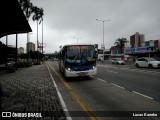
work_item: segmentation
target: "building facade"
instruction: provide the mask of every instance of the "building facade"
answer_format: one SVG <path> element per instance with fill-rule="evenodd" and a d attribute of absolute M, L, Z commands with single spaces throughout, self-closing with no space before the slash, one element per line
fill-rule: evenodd
<path fill-rule="evenodd" d="M 24 54 L 24 49 L 25 48 L 22 47 L 18 48 L 18 54 Z"/>
<path fill-rule="evenodd" d="M 144 44 L 145 39 L 145 35 L 143 34 L 139 34 L 139 32 L 136 32 L 134 35 L 130 36 L 130 43 L 132 48 L 139 47 L 143 46 L 142 45 L 143 42 Z"/>
<path fill-rule="evenodd" d="M 133 46 L 131 47 L 127 47 L 125 48 L 124 52 L 126 55 L 130 55 L 138 57 L 152 57 L 156 55 L 160 56 L 160 40 L 148 40 L 150 41 L 146 41 L 142 42 L 140 47 L 133 47 Z M 133 45 L 135 46 L 137 45 Z"/>
<path fill-rule="evenodd" d="M 145 35 L 143 34 L 138 33 L 140 32 L 136 32 L 135 34 L 130 36 L 130 45 L 126 45 L 124 49 L 124 54 L 122 55 L 125 55 L 130 56 L 134 58 L 145 57 L 160 57 L 160 39 L 156 40 L 151 40 L 145 41 Z M 119 56 L 120 54 L 120 48 L 117 46 L 113 46 L 110 48 L 111 54 L 111 56 Z"/>
<path fill-rule="evenodd" d="M 26 49 L 27 47 L 26 52 L 27 53 L 30 51 L 35 51 L 35 44 L 31 42 L 29 42 L 25 45 L 27 46 Z"/>

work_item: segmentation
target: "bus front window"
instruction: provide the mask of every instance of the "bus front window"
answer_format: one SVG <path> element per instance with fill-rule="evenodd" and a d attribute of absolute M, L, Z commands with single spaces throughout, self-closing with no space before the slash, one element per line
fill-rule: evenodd
<path fill-rule="evenodd" d="M 95 63 L 96 58 L 95 60 L 95 55 L 94 46 L 90 45 L 86 45 L 82 46 L 83 45 L 79 46 L 78 45 L 74 46 L 67 46 L 66 51 L 66 64 L 71 65 L 86 65 L 93 64 L 94 61 Z"/>

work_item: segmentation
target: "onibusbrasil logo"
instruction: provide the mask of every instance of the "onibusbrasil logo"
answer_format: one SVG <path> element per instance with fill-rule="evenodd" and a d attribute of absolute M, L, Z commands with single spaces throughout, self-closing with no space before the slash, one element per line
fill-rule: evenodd
<path fill-rule="evenodd" d="M 2 112 L 2 117 L 42 117 L 42 114 L 40 113 L 23 113 L 9 112 Z"/>

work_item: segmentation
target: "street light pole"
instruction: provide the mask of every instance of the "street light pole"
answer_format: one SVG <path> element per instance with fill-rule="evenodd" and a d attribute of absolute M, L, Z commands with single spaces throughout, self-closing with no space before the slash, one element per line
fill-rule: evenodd
<path fill-rule="evenodd" d="M 72 37 L 77 39 L 77 45 L 78 43 L 78 39 L 82 39 L 81 38 L 75 37 Z"/>
<path fill-rule="evenodd" d="M 97 19 L 95 20 L 99 21 L 103 23 L 103 47 L 102 45 L 103 49 L 103 57 L 102 64 L 104 60 L 104 52 L 105 48 L 104 41 L 104 22 L 108 21 L 112 21 L 110 19 L 106 20 Z"/>
<path fill-rule="evenodd" d="M 103 22 L 103 48 L 104 46 L 104 20 Z"/>
<path fill-rule="evenodd" d="M 104 22 L 108 21 L 112 21 L 110 19 L 106 20 L 95 19 L 98 21 L 103 22 L 103 48 L 104 46 Z"/>

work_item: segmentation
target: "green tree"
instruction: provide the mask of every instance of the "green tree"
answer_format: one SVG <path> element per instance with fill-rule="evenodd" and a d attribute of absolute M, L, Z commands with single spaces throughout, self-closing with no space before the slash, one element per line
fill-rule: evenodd
<path fill-rule="evenodd" d="M 21 54 L 20 53 L 19 58 L 23 59 L 27 59 L 27 54 Z"/>
<path fill-rule="evenodd" d="M 45 14 L 43 13 L 43 8 L 38 8 L 37 6 L 33 6 L 32 10 L 34 12 L 33 18 L 32 19 L 33 19 L 33 21 L 37 21 L 37 51 L 38 51 L 38 44 L 39 44 L 39 41 L 38 41 L 38 22 L 39 22 L 39 25 L 43 19 L 43 15 Z M 39 54 L 38 54 L 38 61 L 39 61 Z M 40 21 L 40 22 L 39 21 Z M 38 52 L 39 53 L 39 52 Z"/>
<path fill-rule="evenodd" d="M 39 42 L 38 42 L 38 21 L 40 25 L 41 21 L 43 20 L 43 15 L 44 15 L 44 12 L 43 12 L 44 11 L 43 8 L 38 8 L 37 6 L 34 6 L 32 7 L 32 11 L 34 13 L 33 17 L 32 17 L 33 21 L 37 21 L 37 46 Z M 40 22 L 39 21 L 40 21 Z"/>
<path fill-rule="evenodd" d="M 126 38 L 118 38 L 115 42 L 114 44 L 118 47 L 120 48 L 120 53 L 123 54 L 124 50 L 125 44 L 129 42 Z"/>
<path fill-rule="evenodd" d="M 33 4 L 29 1 L 31 0 L 18 0 L 19 4 L 20 4 L 21 8 L 23 11 L 25 15 L 28 22 L 29 22 L 29 19 L 31 15 L 33 12 L 32 10 L 33 6 Z M 29 33 L 27 33 L 27 44 L 29 41 Z M 30 55 L 29 54 L 29 56 L 30 56 Z"/>
<path fill-rule="evenodd" d="M 33 4 L 29 1 L 31 0 L 18 0 L 19 3 L 28 21 L 29 19 L 29 18 L 33 12 L 32 10 Z"/>
<path fill-rule="evenodd" d="M 29 21 L 29 19 L 32 13 L 33 15 L 32 20 L 35 21 L 37 21 L 37 52 L 38 50 L 38 42 L 39 44 L 38 39 L 38 21 L 40 25 L 41 21 L 43 21 L 43 18 L 44 12 L 43 8 L 38 8 L 37 6 L 33 6 L 33 4 L 29 1 L 31 0 L 18 0 L 19 3 L 28 21 Z M 27 32 L 27 42 L 29 42 L 29 35 Z"/>

